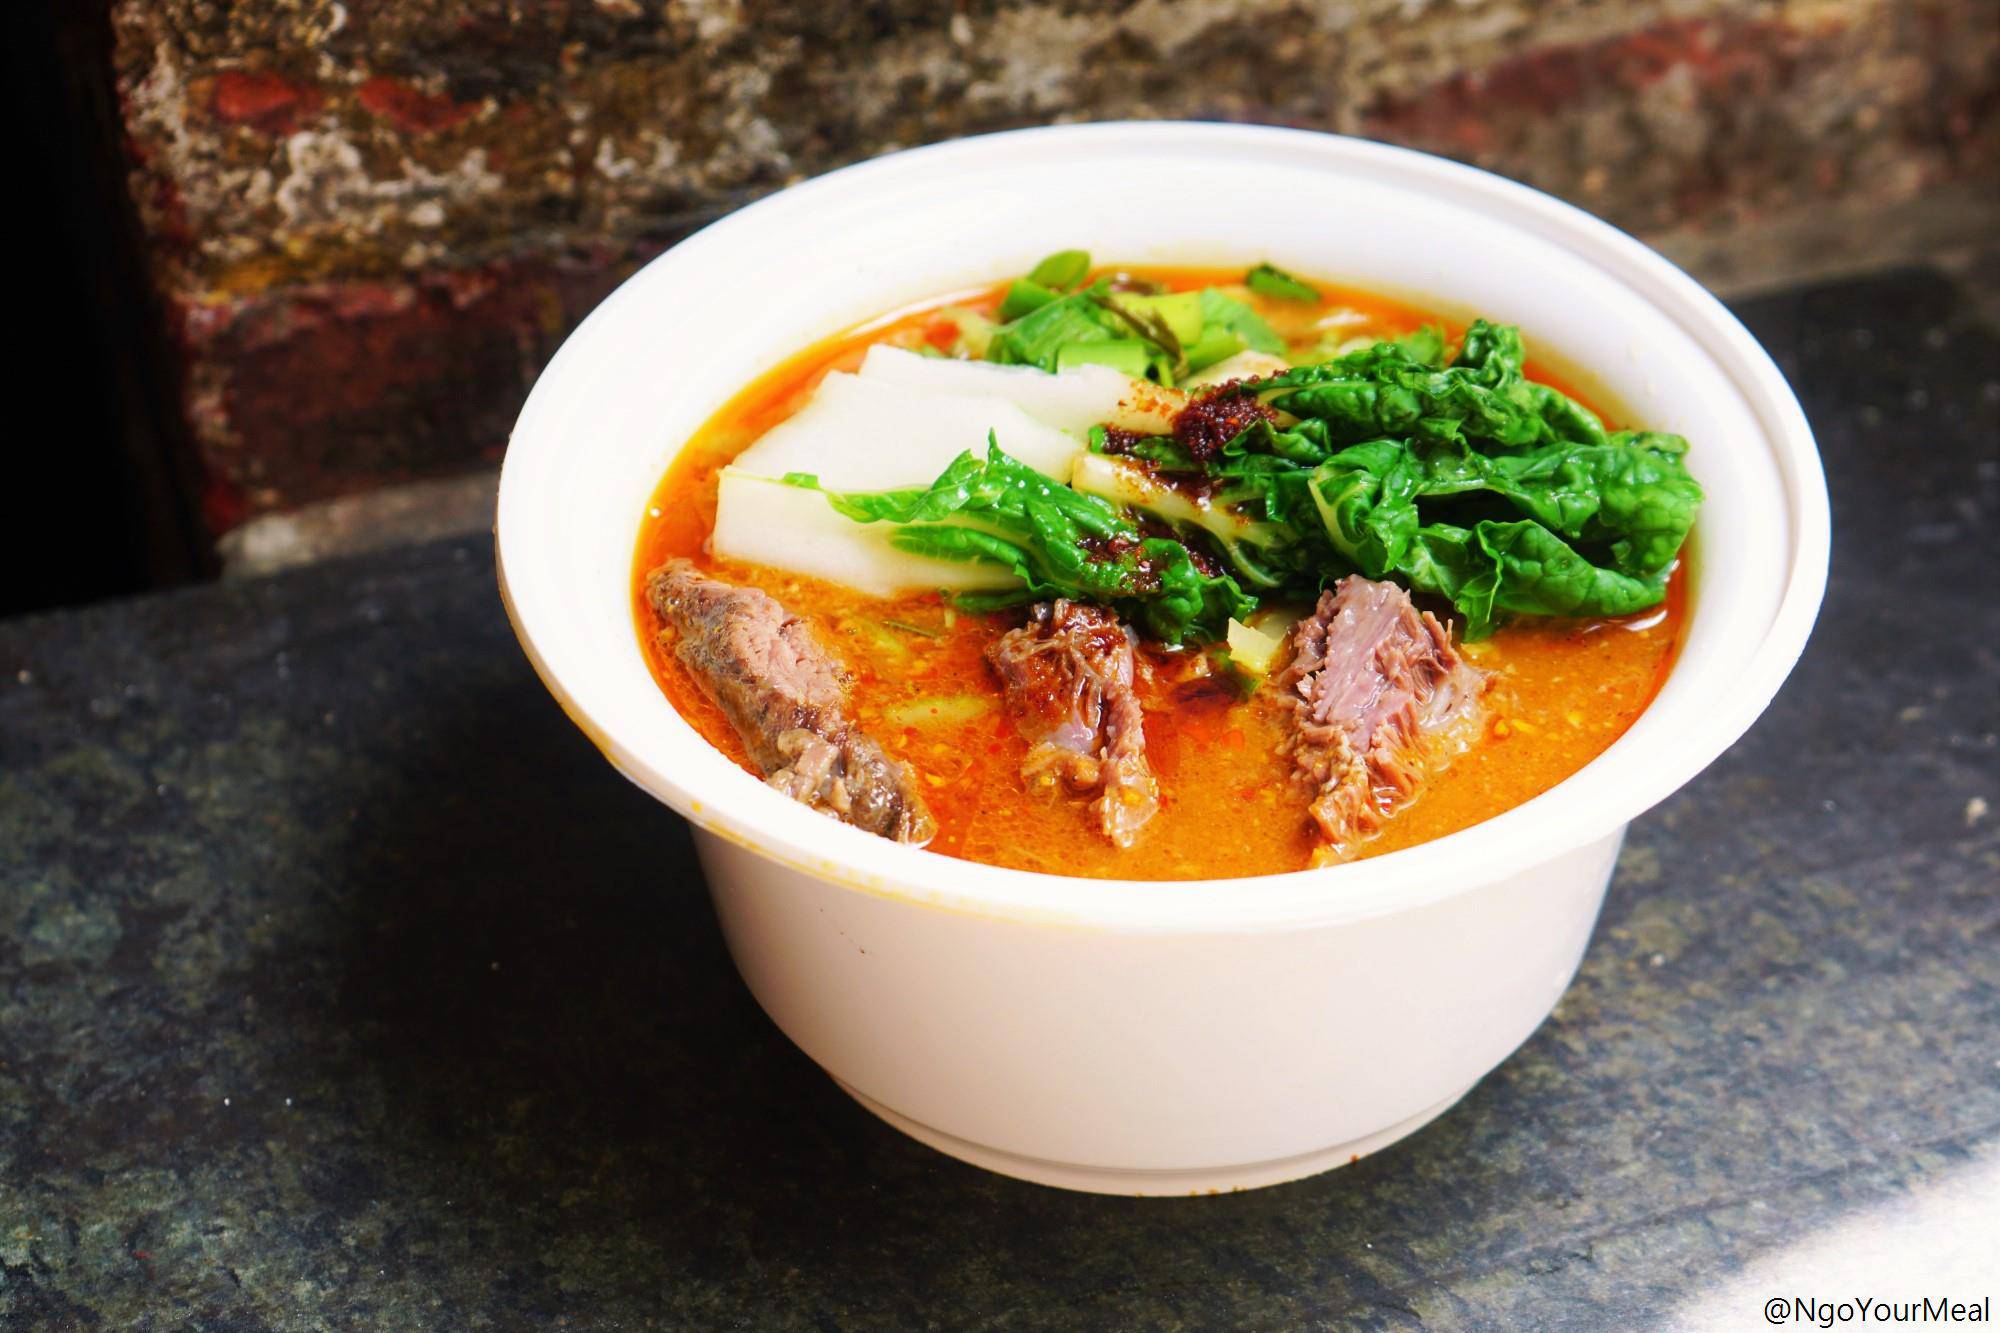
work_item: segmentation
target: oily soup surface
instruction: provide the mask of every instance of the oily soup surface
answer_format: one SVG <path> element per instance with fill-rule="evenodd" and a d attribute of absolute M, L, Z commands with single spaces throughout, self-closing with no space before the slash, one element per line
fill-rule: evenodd
<path fill-rule="evenodd" d="M 658 635 L 662 624 L 643 598 L 644 573 L 670 557 L 685 556 L 718 577 L 762 588 L 810 623 L 853 672 L 857 723 L 913 768 L 940 827 L 932 851 L 1012 868 L 1095 877 L 1174 879 L 1246 876 L 1303 869 L 1315 845 L 1304 794 L 1277 748 L 1284 728 L 1269 685 L 1245 702 L 1223 678 L 1201 675 L 1201 655 L 1143 652 L 1153 668 L 1140 685 L 1149 755 L 1161 788 L 1161 809 L 1132 849 L 1120 852 L 1103 837 L 1086 796 L 1038 797 L 1024 792 L 1019 767 L 1029 748 L 1016 732 L 983 655 L 987 645 L 1019 621 L 1018 614 L 967 615 L 933 593 L 886 601 L 781 571 L 711 557 L 706 548 L 715 517 L 718 470 L 760 436 L 802 406 L 825 373 L 856 368 L 869 345 L 947 344 L 956 328 L 939 311 L 948 306 L 993 311 L 1005 284 L 888 317 L 814 347 L 759 378 L 706 423 L 672 466 L 649 503 L 636 551 L 633 580 L 634 614 L 653 674 L 674 706 L 711 743 L 755 775 L 739 737 Z M 1664 606 L 1625 620 L 1553 621 L 1509 626 L 1463 651 L 1490 675 L 1481 740 L 1442 771 L 1359 854 L 1376 855 L 1455 832 L 1525 802 L 1577 771 L 1627 729 L 1655 694 L 1672 660 L 1682 617 L 1685 575 L 1676 571 Z M 1325 285 L 1318 305 L 1244 295 L 1288 340 L 1309 341 L 1333 330 L 1391 337 L 1436 320 L 1415 308 Z M 1136 273 L 1176 289 L 1231 283 L 1239 273 L 1191 269 L 1143 269 Z M 1530 375 L 1574 394 L 1573 387 L 1531 365 Z"/>

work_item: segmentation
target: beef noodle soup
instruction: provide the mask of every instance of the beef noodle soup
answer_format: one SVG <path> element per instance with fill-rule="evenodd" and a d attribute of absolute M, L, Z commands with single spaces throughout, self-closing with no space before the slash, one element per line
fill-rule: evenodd
<path fill-rule="evenodd" d="M 650 498 L 635 554 L 633 609 L 650 664 L 667 698 L 705 738 L 751 773 L 834 818 L 951 856 L 1048 873 L 1144 879 L 1221 878 L 1295 870 L 1404 848 L 1491 818 L 1560 782 L 1605 749 L 1646 707 L 1673 661 L 1685 595 L 1680 553 L 1701 498 L 1676 436 L 1618 428 L 1525 353 L 1517 330 L 1480 321 L 1457 326 L 1394 300 L 1299 279 L 1274 269 L 1098 268 L 1066 251 L 1023 278 L 895 313 L 807 350 L 748 385 L 697 433 Z"/>

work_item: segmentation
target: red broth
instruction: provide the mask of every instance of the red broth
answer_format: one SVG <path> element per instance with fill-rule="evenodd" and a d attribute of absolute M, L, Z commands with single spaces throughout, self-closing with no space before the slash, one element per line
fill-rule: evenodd
<path fill-rule="evenodd" d="M 931 850 L 986 863 L 1051 873 L 1141 879 L 1221 878 L 1296 870 L 1306 866 L 1315 845 L 1305 803 L 1278 748 L 1282 723 L 1266 689 L 1247 702 L 1188 658 L 1156 655 L 1142 689 L 1149 751 L 1161 788 L 1161 809 L 1131 850 L 1118 851 L 1100 834 L 1087 797 L 1030 797 L 1018 773 L 1027 746 L 1014 732 L 982 653 L 1017 618 L 956 612 L 935 592 L 886 601 L 789 573 L 715 558 L 708 553 L 720 467 L 801 406 L 829 371 L 854 369 L 874 343 L 948 345 L 957 330 L 946 308 L 996 309 L 1006 285 L 950 295 L 836 336 L 773 368 L 739 393 L 699 430 L 650 499 L 633 563 L 633 616 L 654 675 L 673 705 L 710 743 L 754 774 L 739 738 L 693 677 L 659 641 L 660 622 L 643 597 L 644 574 L 668 558 L 685 556 L 719 577 L 763 588 L 813 625 L 853 671 L 855 715 L 862 726 L 915 770 L 939 826 Z M 1620 620 L 1530 623 L 1508 627 L 1464 651 L 1494 680 L 1486 699 L 1484 740 L 1440 772 L 1360 855 L 1376 855 L 1455 832 L 1517 806 L 1576 772 L 1624 732 L 1655 696 L 1673 660 L 1684 614 L 1686 578 L 1677 570 L 1662 608 Z M 1430 322 L 1459 334 L 1451 322 L 1381 296 L 1324 285 L 1318 306 L 1240 293 L 1290 341 L 1308 341 L 1331 315 L 1372 336 L 1393 336 Z M 1176 268 L 1125 270 L 1176 289 L 1232 284 L 1238 272 Z M 1528 374 L 1580 398 L 1574 386 L 1531 362 Z"/>

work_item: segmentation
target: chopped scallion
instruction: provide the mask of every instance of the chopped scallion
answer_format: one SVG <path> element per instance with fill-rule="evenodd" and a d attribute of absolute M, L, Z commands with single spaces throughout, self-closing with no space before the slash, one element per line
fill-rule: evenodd
<path fill-rule="evenodd" d="M 1250 269 L 1244 283 L 1252 292 L 1272 298 L 1304 302 L 1317 302 L 1321 297 L 1317 289 L 1268 263 L 1261 263 Z"/>

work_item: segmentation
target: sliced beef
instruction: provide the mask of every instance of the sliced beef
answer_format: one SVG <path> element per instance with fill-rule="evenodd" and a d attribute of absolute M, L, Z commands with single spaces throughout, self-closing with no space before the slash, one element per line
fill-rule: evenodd
<path fill-rule="evenodd" d="M 1021 771 L 1031 789 L 1050 791 L 1061 785 L 1078 792 L 1100 792 L 1095 805 L 1104 834 L 1118 847 L 1127 849 L 1158 808 L 1158 788 L 1146 759 L 1142 712 L 1134 687 L 1136 664 L 1134 635 L 1109 612 L 1089 604 L 1059 600 L 1033 606 L 1029 623 L 1004 635 L 987 649 L 987 659 L 1004 685 L 1010 713 L 1031 748 Z"/>
<path fill-rule="evenodd" d="M 865 830 L 900 842 L 922 845 L 935 834 L 935 823 L 918 792 L 912 772 L 856 727 L 849 717 L 848 674 L 807 625 L 762 591 L 707 577 L 686 560 L 673 560 L 648 574 L 647 599 L 672 629 L 676 654 L 725 713 L 770 784 L 796 800 Z"/>
<path fill-rule="evenodd" d="M 1313 791 L 1311 813 L 1325 841 L 1319 861 L 1345 859 L 1416 793 L 1427 772 L 1442 764 L 1473 733 L 1486 678 L 1459 655 L 1446 628 L 1429 612 L 1420 612 L 1399 585 L 1352 576 L 1322 594 L 1313 613 L 1294 626 L 1290 664 L 1275 678 L 1292 720 L 1286 746 L 1299 776 Z"/>

